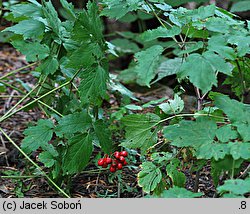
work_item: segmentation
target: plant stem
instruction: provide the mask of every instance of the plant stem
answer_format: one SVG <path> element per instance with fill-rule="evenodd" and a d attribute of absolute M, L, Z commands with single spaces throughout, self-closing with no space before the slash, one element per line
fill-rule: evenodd
<path fill-rule="evenodd" d="M 35 65 L 36 63 L 37 65 L 37 62 L 33 62 L 35 63 L 32 63 L 28 65 L 17 69 L 12 71 L 1 77 L 0 76 L 0 80 L 4 79 L 9 76 L 18 72 L 22 70 L 30 67 Z"/>
<path fill-rule="evenodd" d="M 23 156 L 24 154 L 24 157 L 40 171 L 42 175 L 44 175 L 47 179 L 58 191 L 62 193 L 65 197 L 70 198 L 70 196 L 63 191 L 47 174 L 43 171 L 41 167 L 36 164 L 20 147 L 12 140 L 4 130 L 0 127 L 0 130 L 3 134 L 12 144 Z"/>

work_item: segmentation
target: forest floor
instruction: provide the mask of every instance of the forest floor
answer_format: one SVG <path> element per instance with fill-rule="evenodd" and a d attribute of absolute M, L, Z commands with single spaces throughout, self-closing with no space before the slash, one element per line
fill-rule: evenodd
<path fill-rule="evenodd" d="M 32 166 L 4 136 L 0 132 L 0 197 L 62 197 L 52 187 L 44 177 L 38 176 L 34 176 L 36 170 Z M 91 198 L 106 197 L 137 198 L 144 197 L 144 193 L 137 183 L 137 174 L 140 169 L 140 162 L 139 158 L 135 156 L 133 163 L 124 168 L 118 179 L 111 175 L 108 170 L 100 171 L 96 165 L 96 162 L 92 161 L 86 169 L 81 173 L 73 178 L 71 188 L 71 197 L 89 197 Z M 23 138 L 23 132 L 27 127 L 29 123 L 45 117 L 45 115 L 37 108 L 25 111 L 20 111 L 1 123 L 0 126 L 11 138 L 15 142 L 19 145 Z M 0 44 L 0 77 L 12 71 L 22 67 L 28 65 L 24 57 L 9 46 Z M 36 67 L 31 67 L 18 72 L 8 78 L 8 83 L 23 90 L 27 87 L 33 87 L 36 81 L 29 72 Z M 4 93 L 0 93 L 0 117 L 12 107 L 16 104 L 22 95 L 21 92 L 8 86 Z M 210 173 L 210 167 L 208 166 L 201 169 L 199 181 L 198 191 L 203 193 L 206 198 L 216 197 L 215 190 Z M 150 89 L 145 92 L 139 92 L 135 93 L 138 98 L 146 101 L 158 99 L 162 96 L 160 92 L 167 93 L 172 93 L 170 88 L 163 87 L 163 89 Z M 195 172 L 190 172 L 190 165 L 186 164 L 183 170 L 187 178 L 186 189 L 193 191 L 196 177 Z M 185 99 L 190 103 L 194 102 L 194 97 L 190 96 Z M 113 98 L 109 106 L 120 104 Z M 100 152 L 96 149 L 93 154 L 93 158 L 95 161 L 95 156 Z M 32 155 L 33 160 L 37 162 L 36 158 L 37 154 Z"/>

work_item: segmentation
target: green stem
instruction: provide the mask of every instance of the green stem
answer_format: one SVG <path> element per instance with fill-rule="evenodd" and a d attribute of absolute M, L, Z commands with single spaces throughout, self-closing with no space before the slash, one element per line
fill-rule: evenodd
<path fill-rule="evenodd" d="M 0 122 L 4 121 L 5 120 L 18 112 L 26 108 L 36 102 L 43 98 L 60 89 L 71 83 L 81 70 L 82 69 L 79 69 L 70 80 L 66 82 L 60 86 L 51 90 L 48 92 L 42 95 L 38 98 L 34 98 L 34 100 L 25 105 L 13 112 L 4 117 L 2 117 L 0 118 Z"/>
<path fill-rule="evenodd" d="M 4 79 L 9 76 L 18 72 L 22 70 L 30 67 L 35 65 L 36 64 L 38 63 L 36 62 L 33 63 L 28 65 L 17 69 L 12 71 L 1 77 L 0 76 L 0 80 Z"/>
<path fill-rule="evenodd" d="M 24 94 L 24 92 L 18 88 L 14 86 L 0 80 L 0 84 L 1 83 L 6 86 L 11 88 L 21 93 L 22 94 Z"/>
<path fill-rule="evenodd" d="M 11 112 L 19 105 L 27 98 L 28 98 L 31 93 L 38 87 L 38 85 L 36 86 L 24 96 L 21 98 L 23 99 L 21 99 L 10 109 L 0 118 L 0 121 L 7 116 L 9 116 L 7 115 Z M 23 91 L 22 93 L 24 93 Z"/>
<path fill-rule="evenodd" d="M 0 176 L 0 178 L 5 179 L 21 179 L 34 178 L 41 177 L 36 175 L 31 175 L 29 176 Z"/>
<path fill-rule="evenodd" d="M 26 159 L 40 171 L 42 175 L 44 175 L 47 179 L 58 191 L 62 193 L 65 197 L 70 198 L 70 196 L 65 193 L 49 176 L 41 169 L 41 167 L 36 164 L 22 149 L 12 140 L 4 130 L 0 127 L 0 130 L 3 134 L 12 144 Z"/>

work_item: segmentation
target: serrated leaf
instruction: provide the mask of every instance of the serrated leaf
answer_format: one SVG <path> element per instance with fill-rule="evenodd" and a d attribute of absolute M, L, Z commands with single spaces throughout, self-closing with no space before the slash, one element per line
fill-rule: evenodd
<path fill-rule="evenodd" d="M 184 108 L 184 101 L 176 94 L 175 93 L 174 98 L 172 101 L 171 99 L 167 100 L 167 102 L 160 104 L 159 107 L 165 114 L 177 114 L 181 112 Z"/>
<path fill-rule="evenodd" d="M 135 57 L 138 62 L 134 69 L 137 74 L 137 83 L 142 86 L 146 86 L 150 87 L 150 83 L 155 76 L 157 68 L 161 53 L 163 52 L 163 50 L 162 46 L 156 45 L 153 46 L 149 48 L 144 51 L 139 52 L 135 54 Z"/>
<path fill-rule="evenodd" d="M 189 191 L 184 188 L 176 187 L 176 186 L 167 190 L 164 190 L 164 191 L 161 196 L 163 198 L 194 198 L 199 197 L 203 195 L 202 193 L 194 193 L 190 191 Z"/>
<path fill-rule="evenodd" d="M 233 48 L 228 46 L 227 43 L 227 39 L 224 35 L 220 35 L 218 36 L 213 36 L 209 39 L 208 44 L 208 49 L 209 51 L 213 51 L 217 53 L 221 56 L 228 59 L 233 60 L 235 60 L 236 56 L 236 54 Z"/>
<path fill-rule="evenodd" d="M 162 177 L 162 174 L 159 168 L 155 166 L 152 162 L 143 162 L 141 168 L 142 166 L 142 171 L 139 172 L 138 177 L 138 185 L 143 188 L 143 191 L 147 193 L 149 193 L 154 190 L 161 181 Z"/>
<path fill-rule="evenodd" d="M 161 62 L 159 66 L 156 71 L 157 78 L 150 84 L 153 84 L 157 82 L 165 77 L 175 74 L 178 72 L 182 64 L 182 61 L 184 61 L 180 58 L 176 58 L 172 59 L 167 59 Z"/>
<path fill-rule="evenodd" d="M 226 144 L 212 143 L 207 143 L 202 145 L 197 149 L 196 153 L 195 153 L 198 159 L 204 159 L 209 160 L 213 158 L 214 160 L 218 161 L 219 159 L 223 159 L 226 155 L 230 153 L 230 145 Z"/>
<path fill-rule="evenodd" d="M 50 120 L 44 120 L 40 119 L 37 124 L 38 125 L 27 128 L 24 132 L 25 138 L 23 139 L 21 147 L 26 153 L 30 153 L 37 150 L 40 146 L 44 151 L 47 151 L 53 154 L 54 152 L 54 148 L 49 142 L 52 138 L 54 125 L 52 121 Z"/>
<path fill-rule="evenodd" d="M 112 151 L 113 143 L 112 145 L 111 133 L 109 129 L 108 129 L 106 124 L 105 124 L 103 120 L 97 120 L 96 122 L 95 120 L 94 127 L 95 133 L 99 141 L 101 148 L 106 154 L 110 154 Z"/>
<path fill-rule="evenodd" d="M 68 15 L 73 21 L 76 17 L 74 10 L 74 7 L 72 3 L 70 3 L 66 0 L 60 0 L 60 1 L 62 5 L 62 6 Z"/>
<path fill-rule="evenodd" d="M 231 35 L 228 40 L 229 43 L 233 45 L 237 45 L 237 54 L 238 52 L 239 57 L 243 57 L 244 56 L 248 53 L 249 55 L 250 51 L 250 36 L 236 35 Z"/>
<path fill-rule="evenodd" d="M 172 28 L 168 29 L 165 28 L 160 26 L 160 27 L 157 28 L 152 30 L 148 30 L 143 33 L 140 35 L 140 39 L 141 39 L 146 42 L 154 40 L 158 38 L 171 38 L 175 36 L 180 34 L 181 33 L 181 29 L 177 26 L 173 26 Z"/>
<path fill-rule="evenodd" d="M 196 42 L 193 44 L 188 45 L 187 43 L 186 48 L 185 50 L 180 50 L 182 51 L 178 52 L 178 56 L 185 55 L 183 54 L 188 54 L 200 49 L 204 46 L 204 43 L 200 41 Z"/>
<path fill-rule="evenodd" d="M 109 76 L 107 71 L 103 68 L 99 66 L 97 68 L 84 70 L 82 74 L 81 75 L 82 79 L 80 84 L 79 87 L 81 101 L 84 103 L 94 103 L 98 105 L 100 104 L 102 98 L 106 97 L 106 93 L 107 85 L 106 84 L 109 79 Z"/>
<path fill-rule="evenodd" d="M 56 128 L 56 132 L 57 136 L 61 136 L 64 134 L 73 134 L 77 132 L 85 132 L 91 126 L 92 120 L 88 113 L 85 111 L 81 112 L 78 112 L 62 117 L 61 121 L 60 119 Z"/>
<path fill-rule="evenodd" d="M 230 142 L 229 144 L 230 148 L 230 153 L 235 160 L 242 158 L 242 159 L 249 160 L 250 158 L 250 143 L 233 142 L 235 143 Z"/>
<path fill-rule="evenodd" d="M 14 34 L 18 34 L 23 35 L 24 39 L 28 39 L 32 38 L 34 39 L 38 38 L 43 34 L 45 30 L 45 26 L 42 22 L 35 20 L 30 19 L 28 20 L 24 20 L 15 25 L 11 27 L 6 28 L 3 32 L 6 31 L 10 31 L 16 33 Z"/>
<path fill-rule="evenodd" d="M 184 187 L 184 186 L 186 182 L 186 178 L 185 174 L 180 171 L 177 170 L 179 169 L 177 169 L 180 164 L 180 161 L 178 159 L 174 159 L 167 165 L 166 170 L 167 174 L 171 179 L 174 186 L 183 187 Z"/>
<path fill-rule="evenodd" d="M 234 3 L 232 7 L 231 8 L 231 12 L 242 12 L 250 10 L 250 1 L 246 1 L 246 0 L 245 1 L 241 1 Z"/>
<path fill-rule="evenodd" d="M 157 132 L 152 130 L 158 123 L 160 119 L 157 115 L 153 114 L 149 114 L 139 115 L 134 114 L 132 115 L 128 115 L 121 119 L 122 123 L 126 126 L 125 131 L 126 129 L 126 139 L 121 145 L 128 148 L 140 148 L 142 151 L 142 153 L 145 153 L 148 148 L 156 143 L 157 139 Z"/>
<path fill-rule="evenodd" d="M 229 141 L 230 140 L 236 139 L 238 136 L 237 131 L 232 129 L 231 125 L 225 125 L 227 126 L 223 126 L 218 129 L 217 128 L 216 134 L 216 138 L 217 136 L 218 140 L 224 143 Z"/>
<path fill-rule="evenodd" d="M 56 149 L 54 154 L 50 154 L 52 153 L 46 151 L 39 154 L 39 161 L 41 161 L 45 166 L 49 168 L 53 166 L 54 165 L 56 161 L 55 157 L 59 156 L 58 155 L 58 152 L 57 154 Z"/>
<path fill-rule="evenodd" d="M 173 158 L 173 154 L 172 153 L 164 152 L 156 152 L 158 153 L 153 153 L 151 156 L 151 157 L 153 161 L 158 163 L 160 164 L 164 161 L 168 161 L 172 159 Z"/>
<path fill-rule="evenodd" d="M 53 74 L 56 72 L 59 66 L 59 63 L 56 57 L 54 56 L 50 56 L 44 60 L 39 66 L 39 67 L 36 68 L 37 71 L 41 72 L 41 73 L 46 75 Z"/>
<path fill-rule="evenodd" d="M 69 146 L 65 155 L 63 159 L 63 166 L 62 166 L 64 174 L 71 174 L 78 173 L 86 167 L 88 163 L 93 150 L 92 137 L 88 134 L 84 133 L 86 134 L 80 134 L 74 137 L 69 140 Z"/>
<path fill-rule="evenodd" d="M 250 141 L 250 112 L 244 104 L 237 101 L 229 98 L 228 96 L 216 93 L 218 94 L 213 94 L 213 98 L 215 102 L 215 105 L 224 111 L 224 113 L 228 116 L 234 126 L 235 125 L 237 128 L 237 130 L 245 142 L 246 141 Z"/>
<path fill-rule="evenodd" d="M 236 171 L 236 169 L 239 169 L 244 160 L 240 159 L 236 160 L 230 155 L 226 155 L 223 159 L 218 159 L 220 160 L 216 161 L 213 159 L 211 159 L 211 173 L 215 187 L 216 186 L 219 184 L 219 179 L 223 171 L 224 172 L 228 172 L 228 174 L 232 173 L 232 170 Z"/>
<path fill-rule="evenodd" d="M 222 33 L 228 33 L 229 29 L 229 25 L 227 24 L 226 20 L 218 17 L 212 17 L 208 19 L 205 24 L 206 28 L 210 31 Z"/>
<path fill-rule="evenodd" d="M 203 144 L 212 143 L 215 136 L 215 132 L 217 128 L 216 123 L 215 121 L 208 119 L 210 118 L 202 117 L 204 118 L 199 118 L 198 117 L 196 121 L 188 121 L 182 120 L 179 124 L 175 125 L 168 126 L 164 128 L 163 132 L 166 139 L 172 141 L 171 144 L 178 147 L 186 147 L 190 146 L 196 148 L 197 148 L 203 145 Z"/>
<path fill-rule="evenodd" d="M 122 17 L 129 12 L 133 11 L 138 9 L 143 2 L 140 0 L 131 0 L 127 1 L 119 0 L 106 0 L 102 2 L 107 6 L 102 10 L 101 15 L 108 16 L 108 17 L 118 19 Z"/>
<path fill-rule="evenodd" d="M 28 3 L 26 4 L 16 4 L 11 6 L 10 8 L 11 12 L 15 18 L 23 17 L 42 17 L 42 8 L 40 4 L 32 4 Z"/>
<path fill-rule="evenodd" d="M 44 44 L 41 44 L 37 42 L 27 42 L 23 40 L 16 40 L 10 43 L 23 54 L 26 56 L 26 60 L 29 62 L 33 62 L 39 60 L 41 60 L 45 58 L 49 55 L 49 47 Z"/>
<path fill-rule="evenodd" d="M 217 189 L 219 193 L 231 192 L 232 194 L 241 195 L 245 194 L 250 192 L 250 178 L 248 178 L 244 180 L 240 179 L 228 180 L 226 180 L 224 184 L 224 185 L 218 187 Z"/>
<path fill-rule="evenodd" d="M 117 52 L 124 53 L 135 53 L 139 51 L 140 51 L 140 49 L 137 44 L 127 39 L 117 39 L 119 38 L 109 41 L 114 45 L 115 45 L 115 49 Z"/>
<path fill-rule="evenodd" d="M 197 87 L 202 90 L 203 93 L 205 93 L 211 89 L 213 85 L 217 85 L 217 81 L 214 69 L 211 65 L 202 55 L 198 54 L 191 54 L 187 59 L 187 61 L 183 63 L 178 74 L 180 78 L 190 77 L 189 78 L 190 82 L 192 83 Z"/>
<path fill-rule="evenodd" d="M 61 22 L 59 18 L 58 17 L 57 11 L 55 9 L 51 1 L 51 0 L 48 1 L 42 0 L 43 1 L 43 5 L 42 10 L 43 8 L 43 13 L 47 21 L 49 28 L 50 26 L 51 31 L 55 32 L 59 37 L 60 34 Z"/>
<path fill-rule="evenodd" d="M 71 53 L 71 55 L 67 58 L 69 58 L 68 65 L 67 63 L 66 67 L 73 68 L 77 69 L 90 67 L 92 65 L 96 62 L 96 59 L 93 50 L 97 51 L 97 50 L 101 52 L 100 48 L 99 48 L 98 44 L 94 43 L 90 44 L 91 43 L 85 43 L 81 45 L 81 46 Z"/>

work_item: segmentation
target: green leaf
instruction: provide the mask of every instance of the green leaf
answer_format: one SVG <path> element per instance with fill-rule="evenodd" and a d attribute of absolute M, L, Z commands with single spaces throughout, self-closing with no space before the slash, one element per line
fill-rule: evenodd
<path fill-rule="evenodd" d="M 140 148 L 142 151 L 142 153 L 145 153 L 147 149 L 156 143 L 157 139 L 157 134 L 156 130 L 151 130 L 159 123 L 160 119 L 157 115 L 153 114 L 146 114 L 142 115 L 136 114 L 138 115 L 134 114 L 132 115 L 128 115 L 121 119 L 122 123 L 126 126 L 125 131 L 126 129 L 126 139 L 121 145 L 128 148 Z"/>
<path fill-rule="evenodd" d="M 156 45 L 149 48 L 144 51 L 139 52 L 135 54 L 135 57 L 138 62 L 134 69 L 137 74 L 137 83 L 142 86 L 146 86 L 150 87 L 150 83 L 151 81 L 155 76 L 156 71 L 160 57 L 161 53 L 163 52 L 163 48 L 161 46 L 157 45 Z"/>
<path fill-rule="evenodd" d="M 10 7 L 11 12 L 15 18 L 24 17 L 31 17 L 33 18 L 38 17 L 42 17 L 42 8 L 40 4 L 32 4 L 28 3 L 26 4 L 15 4 Z"/>
<path fill-rule="evenodd" d="M 178 72 L 182 64 L 182 61 L 184 61 L 180 58 L 176 58 L 172 59 L 167 59 L 161 62 L 155 73 L 157 74 L 157 78 L 150 84 L 153 84 L 157 82 L 165 77 L 175 74 Z"/>
<path fill-rule="evenodd" d="M 219 159 L 223 159 L 226 155 L 230 153 L 230 145 L 226 144 L 212 143 L 207 143 L 202 145 L 197 149 L 196 154 L 197 158 L 200 159 L 204 159 L 209 160 L 213 158 L 214 158 L 214 160 L 218 161 Z"/>
<path fill-rule="evenodd" d="M 237 142 L 237 141 L 233 143 L 231 142 L 229 143 L 230 149 L 230 153 L 235 160 L 242 158 L 242 159 L 249 160 L 250 158 L 250 143 L 247 143 L 243 142 L 245 143 Z"/>
<path fill-rule="evenodd" d="M 218 35 L 211 37 L 208 42 L 208 49 L 209 51 L 213 51 L 217 53 L 221 56 L 230 60 L 235 60 L 236 58 L 236 54 L 233 48 L 228 46 L 227 43 L 228 43 L 227 38 L 223 35 L 216 36 Z"/>
<path fill-rule="evenodd" d="M 228 40 L 228 44 L 229 43 L 233 45 L 236 45 L 237 47 L 237 52 L 240 57 L 246 56 L 245 55 L 250 53 L 250 36 L 240 35 L 231 35 Z"/>
<path fill-rule="evenodd" d="M 74 137 L 69 140 L 69 146 L 65 155 L 63 159 L 63 170 L 64 174 L 71 174 L 78 173 L 86 167 L 88 163 L 93 150 L 92 137 L 88 134 L 84 133 L 86 134 L 80 134 Z"/>
<path fill-rule="evenodd" d="M 216 77 L 215 72 L 212 66 L 202 55 L 198 54 L 194 53 L 196 54 L 191 54 L 187 59 L 187 61 L 183 63 L 178 74 L 180 78 L 190 77 L 189 78 L 190 82 L 200 89 L 201 89 L 203 93 L 205 93 L 211 89 L 213 85 L 217 85 L 217 81 Z"/>
<path fill-rule="evenodd" d="M 204 47 L 204 43 L 200 41 L 196 42 L 195 41 L 193 45 L 193 43 L 189 45 L 190 44 L 186 44 L 186 49 L 184 50 L 180 50 L 182 51 L 178 52 L 178 56 L 185 55 L 183 54 L 188 54 L 200 49 L 203 47 Z"/>
<path fill-rule="evenodd" d="M 61 22 L 55 9 L 52 3 L 51 4 L 51 0 L 48 1 L 42 0 L 43 1 L 43 5 L 42 10 L 43 8 L 43 13 L 47 21 L 49 28 L 50 26 L 51 31 L 55 32 L 59 37 L 60 34 Z"/>
<path fill-rule="evenodd" d="M 74 10 L 74 7 L 72 3 L 68 3 L 67 0 L 60 0 L 62 6 L 66 12 L 68 16 L 69 16 L 71 20 L 74 20 L 76 17 Z"/>
<path fill-rule="evenodd" d="M 92 121 L 91 116 L 90 118 L 89 114 L 85 111 L 81 112 L 78 112 L 65 116 L 60 119 L 56 128 L 56 132 L 57 136 L 61 136 L 64 134 L 73 134 L 77 132 L 84 132 L 88 129 L 90 128 Z"/>
<path fill-rule="evenodd" d="M 154 40 L 158 38 L 171 38 L 175 36 L 180 34 L 181 33 L 181 29 L 179 27 L 175 26 L 171 27 L 173 28 L 167 29 L 161 26 L 157 28 L 152 30 L 148 30 L 146 31 L 140 35 L 140 39 L 141 39 L 146 42 Z"/>
<path fill-rule="evenodd" d="M 124 53 L 135 53 L 139 51 L 140 51 L 140 49 L 137 44 L 127 39 L 117 39 L 119 38 L 109 41 L 114 45 L 115 45 L 115 49 L 117 52 Z"/>
<path fill-rule="evenodd" d="M 250 10 L 250 1 L 241 1 L 234 3 L 232 7 L 231 8 L 231 12 L 242 12 Z"/>
<path fill-rule="evenodd" d="M 186 147 L 190 146 L 196 148 L 208 143 L 212 143 L 215 136 L 216 128 L 217 130 L 216 122 L 205 117 L 201 117 L 194 121 L 188 121 L 182 120 L 179 124 L 173 125 L 168 126 L 164 128 L 163 132 L 166 139 L 172 141 L 171 144 L 178 147 Z"/>
<path fill-rule="evenodd" d="M 58 155 L 58 152 L 57 154 L 56 149 L 54 154 L 50 154 L 52 153 L 46 151 L 39 154 L 39 161 L 41 161 L 45 166 L 49 168 L 53 166 L 54 165 L 56 161 L 55 157 L 59 156 Z"/>
<path fill-rule="evenodd" d="M 95 120 L 94 127 L 95 133 L 99 141 L 101 148 L 106 154 L 110 154 L 112 151 L 113 144 L 112 143 L 111 133 L 107 126 L 107 124 L 105 124 L 103 120 L 97 120 L 96 122 Z"/>
<path fill-rule="evenodd" d="M 24 132 L 25 138 L 23 139 L 21 147 L 26 153 L 30 153 L 37 150 L 40 146 L 44 151 L 47 151 L 53 154 L 54 154 L 55 151 L 53 145 L 48 143 L 52 138 L 54 125 L 52 121 L 50 120 L 44 120 L 40 119 L 37 124 L 36 126 L 31 127 L 27 128 Z"/>
<path fill-rule="evenodd" d="M 189 55 L 186 62 L 183 63 L 178 74 L 181 78 L 189 77 L 190 82 L 200 89 L 205 93 L 211 89 L 213 85 L 217 85 L 216 71 L 219 71 L 227 74 L 231 74 L 233 67 L 228 64 L 221 58 L 218 55 L 211 52 L 206 52 L 201 55 L 196 53 Z"/>
<path fill-rule="evenodd" d="M 218 140 L 224 143 L 230 141 L 228 140 L 233 140 L 237 138 L 238 136 L 237 131 L 232 129 L 232 126 L 230 125 L 225 125 L 227 126 L 223 126 L 218 129 L 217 128 L 216 134 L 216 138 L 217 136 Z"/>
<path fill-rule="evenodd" d="M 45 58 L 49 55 L 49 47 L 44 44 L 41 44 L 37 42 L 27 42 L 23 40 L 16 40 L 10 43 L 23 54 L 26 55 L 26 60 L 29 62 L 33 62 L 39 60 L 41 60 Z"/>
<path fill-rule="evenodd" d="M 122 17 L 128 13 L 129 12 L 139 9 L 140 6 L 143 2 L 140 0 L 131 0 L 127 1 L 119 0 L 104 0 L 103 3 L 105 3 L 106 7 L 102 10 L 101 15 L 108 16 L 108 17 L 118 19 Z"/>
<path fill-rule="evenodd" d="M 217 17 L 212 17 L 210 18 L 209 18 L 205 24 L 206 28 L 210 31 L 221 33 L 228 33 L 229 31 L 229 26 L 226 21 L 226 19 L 224 19 Z"/>
<path fill-rule="evenodd" d="M 151 156 L 151 157 L 153 161 L 158 163 L 161 164 L 165 161 L 168 161 L 172 159 L 173 158 L 173 154 L 172 153 L 164 152 L 156 152 L 158 153 L 153 153 Z"/>
<path fill-rule="evenodd" d="M 184 102 L 176 93 L 173 100 L 170 99 L 163 103 L 159 105 L 159 108 L 166 114 L 177 114 L 181 112 L 184 108 Z"/>
<path fill-rule="evenodd" d="M 240 195 L 242 195 L 250 192 L 250 178 L 248 178 L 244 180 L 240 179 L 228 180 L 226 180 L 224 184 L 225 185 L 220 186 L 217 188 L 218 192 L 222 194 L 222 193 L 229 192 L 233 194 Z"/>
<path fill-rule="evenodd" d="M 22 21 L 15 25 L 11 27 L 6 28 L 3 32 L 6 31 L 10 31 L 16 33 L 14 34 L 18 34 L 23 35 L 24 39 L 28 39 L 31 38 L 36 39 L 40 37 L 44 32 L 45 30 L 45 25 L 41 22 L 36 20 L 28 19 L 30 20 L 26 20 Z"/>
<path fill-rule="evenodd" d="M 216 93 L 218 94 L 212 94 L 212 98 L 214 99 L 215 103 L 216 106 L 224 111 L 224 113 L 228 116 L 234 126 L 235 125 L 237 128 L 237 130 L 245 142 L 246 141 L 250 141 L 250 112 L 249 110 L 244 104 L 237 101 L 229 98 L 228 96 L 220 94 Z"/>
<path fill-rule="evenodd" d="M 226 155 L 223 159 L 218 159 L 220 160 L 216 161 L 213 159 L 211 159 L 211 173 L 213 180 L 215 186 L 218 186 L 219 182 L 219 179 L 222 173 L 222 172 L 226 172 L 229 174 L 233 173 L 232 172 L 233 169 L 235 175 L 236 169 L 239 169 L 244 160 L 240 159 L 236 160 L 230 155 Z"/>
<path fill-rule="evenodd" d="M 82 79 L 80 84 L 79 87 L 81 101 L 84 103 L 94 103 L 97 105 L 101 104 L 101 99 L 105 97 L 106 96 L 106 92 L 107 86 L 106 84 L 109 79 L 109 76 L 107 71 L 103 68 L 99 66 L 97 68 L 84 70 L 82 74 L 81 75 Z"/>
<path fill-rule="evenodd" d="M 164 191 L 161 196 L 163 198 L 194 198 L 199 197 L 203 195 L 202 193 L 194 193 L 190 191 L 189 191 L 184 188 L 176 187 L 176 186 L 167 190 L 164 190 Z"/>
<path fill-rule="evenodd" d="M 96 59 L 93 50 L 97 50 L 100 51 L 98 44 L 94 43 L 84 43 L 78 48 L 74 51 L 72 53 L 69 57 L 69 59 L 68 63 L 66 67 L 73 68 L 77 69 L 90 67 L 92 65 L 96 62 Z"/>
<path fill-rule="evenodd" d="M 157 185 L 161 182 L 162 178 L 162 174 L 159 168 L 155 166 L 152 162 L 143 162 L 141 168 L 142 166 L 142 171 L 139 172 L 138 177 L 138 184 L 141 188 L 142 187 L 144 192 L 149 193 L 155 189 L 156 189 Z"/>
<path fill-rule="evenodd" d="M 57 70 L 59 66 L 59 62 L 57 60 L 56 56 L 49 56 L 49 57 L 45 59 L 42 63 L 42 64 L 38 65 L 40 66 L 35 69 L 40 72 L 41 72 L 41 73 L 46 75 L 50 74 L 54 74 Z"/>
<path fill-rule="evenodd" d="M 178 168 L 180 164 L 180 161 L 177 159 L 173 159 L 167 166 L 166 168 L 167 174 L 171 179 L 174 186 L 183 187 L 184 187 L 186 182 L 186 178 L 185 174 L 180 171 L 178 171 Z"/>

